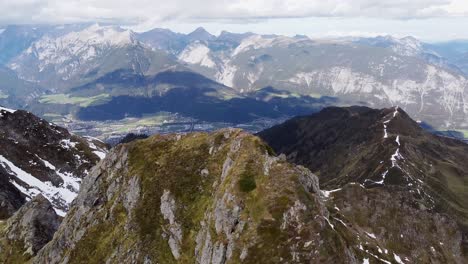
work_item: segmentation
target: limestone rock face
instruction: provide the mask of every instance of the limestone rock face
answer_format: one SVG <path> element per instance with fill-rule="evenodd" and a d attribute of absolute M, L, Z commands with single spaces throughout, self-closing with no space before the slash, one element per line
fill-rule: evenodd
<path fill-rule="evenodd" d="M 60 218 L 55 212 L 51 204 L 46 198 L 39 194 L 34 198 L 23 206 L 7 221 L 4 228 L 1 232 L 2 236 L 0 242 L 1 251 L 0 252 L 0 259 L 7 263 L 16 261 L 20 259 L 26 259 L 36 254 L 46 243 L 50 241 L 58 228 L 60 223 Z"/>

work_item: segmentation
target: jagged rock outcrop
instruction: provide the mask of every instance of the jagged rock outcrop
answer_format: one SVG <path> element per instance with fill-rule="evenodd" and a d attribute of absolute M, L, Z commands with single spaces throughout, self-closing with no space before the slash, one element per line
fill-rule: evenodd
<path fill-rule="evenodd" d="M 82 179 L 95 164 L 104 156 L 107 149 L 105 144 L 96 139 L 70 134 L 66 129 L 56 126 L 25 111 L 0 108 L 0 184 L 0 219 L 7 219 L 28 200 L 41 193 L 52 203 L 57 212 L 63 216 L 68 209 L 71 202 L 77 194 Z"/>
<path fill-rule="evenodd" d="M 43 248 L 35 259 L 34 263 L 214 263 L 304 263 L 318 261 L 332 263 L 358 263 L 358 256 L 333 229 L 329 222 L 327 209 L 315 175 L 303 167 L 290 165 L 284 158 L 277 158 L 268 154 L 269 148 L 258 138 L 239 130 L 223 130 L 211 134 L 201 133 L 182 135 L 160 135 L 118 146 L 97 166 L 83 182 L 81 191 L 52 241 Z"/>
<path fill-rule="evenodd" d="M 46 243 L 50 241 L 58 228 L 60 223 L 60 218 L 56 213 L 51 203 L 43 196 L 39 194 L 23 206 L 7 221 L 0 224 L 0 261 L 3 263 L 23 263 L 27 261 L 39 251 Z"/>

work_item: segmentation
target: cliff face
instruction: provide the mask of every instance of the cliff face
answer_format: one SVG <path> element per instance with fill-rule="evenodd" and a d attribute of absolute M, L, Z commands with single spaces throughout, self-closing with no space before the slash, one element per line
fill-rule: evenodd
<path fill-rule="evenodd" d="M 275 157 L 271 149 L 258 138 L 238 130 L 223 130 L 213 133 L 156 136 L 117 146 L 107 156 L 85 179 L 79 194 L 54 237 L 33 259 L 34 263 L 266 263 L 401 263 L 420 261 L 438 263 L 463 263 L 464 258 L 461 246 L 462 234 L 456 222 L 447 215 L 421 208 L 401 192 L 394 193 L 391 188 L 382 190 L 368 188 L 356 182 L 348 183 L 333 191 L 320 191 L 317 177 L 306 168 L 288 163 L 283 156 Z"/>

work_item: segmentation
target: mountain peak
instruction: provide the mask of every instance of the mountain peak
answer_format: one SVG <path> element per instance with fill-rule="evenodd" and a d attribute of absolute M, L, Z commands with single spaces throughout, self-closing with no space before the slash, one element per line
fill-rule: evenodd
<path fill-rule="evenodd" d="M 425 131 L 399 107 L 394 107 L 377 110 L 364 107 L 330 107 L 312 115 L 293 119 L 259 133 L 260 137 L 266 141 L 276 152 L 285 154 L 290 162 L 303 165 L 319 176 L 321 188 L 336 190 L 336 196 L 342 196 L 343 186 L 351 184 L 360 185 L 362 190 L 368 189 L 377 192 L 389 192 L 394 197 L 404 197 L 422 211 L 430 210 L 442 214 L 449 213 L 459 225 L 460 230 L 467 230 L 468 208 L 468 197 L 463 193 L 468 184 L 460 182 L 456 188 L 450 186 L 452 179 L 466 179 L 468 168 L 466 157 L 468 153 L 468 145 L 458 140 L 437 136 Z"/>
<path fill-rule="evenodd" d="M 192 41 L 196 40 L 205 41 L 212 40 L 216 37 L 207 31 L 202 27 L 199 27 L 187 35 L 188 39 Z"/>
<path fill-rule="evenodd" d="M 204 34 L 208 33 L 209 35 L 209 33 L 205 28 L 200 26 L 201 27 L 197 27 L 193 32 L 190 33 L 193 34 L 198 34 L 202 33 Z"/>
<path fill-rule="evenodd" d="M 125 30 L 120 27 L 116 26 L 102 26 L 96 23 L 81 31 L 76 32 L 72 32 L 64 36 L 63 40 L 68 40 L 72 41 L 75 40 L 88 41 L 92 44 L 98 44 L 121 45 L 126 45 L 135 43 L 134 37 L 134 33 L 130 30 Z"/>

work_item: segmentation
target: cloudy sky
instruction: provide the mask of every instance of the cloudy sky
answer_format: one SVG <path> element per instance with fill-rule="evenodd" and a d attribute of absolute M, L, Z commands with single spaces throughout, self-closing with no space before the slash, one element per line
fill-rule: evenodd
<path fill-rule="evenodd" d="M 329 37 L 349 35 L 355 36 L 360 35 L 369 36 L 387 34 L 398 36 L 412 35 L 427 41 L 434 41 L 452 39 L 468 39 L 468 0 L 168 0 L 0 0 L 0 25 L 13 24 L 29 24 L 42 23 L 53 24 L 98 21 L 126 25 L 138 31 L 145 30 L 156 27 L 165 27 L 181 32 L 188 32 L 199 26 L 203 26 L 211 32 L 216 34 L 223 30 L 238 32 L 252 31 L 259 33 L 271 33 L 291 35 L 304 34 L 313 37 Z"/>

